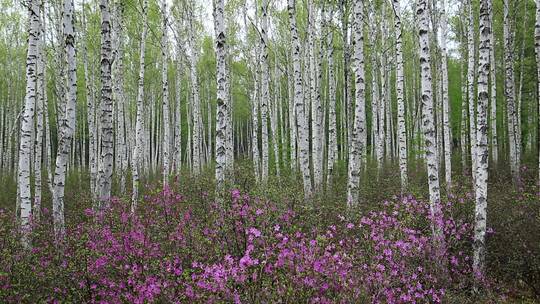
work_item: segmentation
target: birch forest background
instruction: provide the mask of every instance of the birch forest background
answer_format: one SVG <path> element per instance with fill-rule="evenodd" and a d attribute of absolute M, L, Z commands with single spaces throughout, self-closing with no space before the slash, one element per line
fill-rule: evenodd
<path fill-rule="evenodd" d="M 540 300 L 540 0 L 20 0 L 0 0 L 0 303 L 533 303 Z"/>

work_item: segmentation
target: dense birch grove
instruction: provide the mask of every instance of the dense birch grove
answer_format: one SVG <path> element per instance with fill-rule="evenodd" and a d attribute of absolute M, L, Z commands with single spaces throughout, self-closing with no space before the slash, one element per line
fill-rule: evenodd
<path fill-rule="evenodd" d="M 229 190 L 251 182 L 262 191 L 298 184 L 295 195 L 306 208 L 318 208 L 332 197 L 349 218 L 367 214 L 371 191 L 405 198 L 414 194 L 426 199 L 430 222 L 427 226 L 442 267 L 455 262 L 447 257 L 450 243 L 444 222 L 434 220 L 444 215 L 446 205 L 468 189 L 472 203 L 466 214 L 472 220 L 471 273 L 475 292 L 488 276 L 490 208 L 502 179 L 512 180 L 504 191 L 540 202 L 540 0 L 223 0 L 201 1 L 169 0 L 26 0 L 21 3 L 9 0 L 1 2 L 0 27 L 0 181 L 6 197 L 0 206 L 13 211 L 24 248 L 32 248 L 32 222 L 39 222 L 45 209 L 50 209 L 55 242 L 65 241 L 72 201 L 65 198 L 67 192 L 87 193 L 92 212 L 105 212 L 116 198 L 127 198 L 131 215 L 144 211 L 150 184 L 164 191 L 174 186 L 211 180 L 203 191 L 224 205 Z M 383 186 L 392 179 L 400 190 L 391 193 Z M 533 185 L 532 195 L 522 194 Z"/>

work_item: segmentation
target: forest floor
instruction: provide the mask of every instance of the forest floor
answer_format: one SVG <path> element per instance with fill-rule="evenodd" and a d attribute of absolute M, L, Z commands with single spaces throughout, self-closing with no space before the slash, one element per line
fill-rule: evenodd
<path fill-rule="evenodd" d="M 502 166 L 490 169 L 488 199 L 487 270 L 479 292 L 475 292 L 471 268 L 474 195 L 471 191 L 471 176 L 458 174 L 462 168 L 454 168 L 455 186 L 449 196 L 443 188 L 444 214 L 434 220 L 444 225 L 445 245 L 442 254 L 436 241 L 432 243 L 425 168 L 410 163 L 410 194 L 401 197 L 398 166 L 386 166 L 379 175 L 374 164 L 369 163 L 361 178 L 361 202 L 356 210 L 347 210 L 345 202 L 346 182 L 346 166 L 338 163 L 332 186 L 305 202 L 303 198 L 301 181 L 284 171 L 280 178 L 272 177 L 264 187 L 256 184 L 249 161 L 238 161 L 233 175 L 234 182 L 226 191 L 215 196 L 212 169 L 208 169 L 196 178 L 181 173 L 167 188 L 160 184 L 158 175 L 144 180 L 143 196 L 135 215 L 130 213 L 129 195 L 112 199 L 109 210 L 93 211 L 87 172 L 71 172 L 66 185 L 65 209 L 67 230 L 64 241 L 55 243 L 50 210 L 50 193 L 44 191 L 42 219 L 33 224 L 31 249 L 22 247 L 14 218 L 16 187 L 13 175 L 0 176 L 0 303 L 56 302 L 61 303 L 99 302 L 104 303 L 190 302 L 205 303 L 362 303 L 371 302 L 394 303 L 432 302 L 455 303 L 533 303 L 540 300 L 540 191 L 536 181 L 537 170 L 524 164 L 521 170 L 523 186 L 517 189 L 512 185 L 507 167 Z"/>

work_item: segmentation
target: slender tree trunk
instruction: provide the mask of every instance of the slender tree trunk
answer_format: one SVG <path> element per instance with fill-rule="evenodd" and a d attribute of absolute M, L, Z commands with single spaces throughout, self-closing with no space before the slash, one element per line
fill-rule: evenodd
<path fill-rule="evenodd" d="M 518 153 L 518 155 L 522 155 L 522 134 L 521 130 L 522 122 L 523 93 L 523 80 L 525 61 L 524 63 L 525 51 L 525 40 L 526 36 L 525 32 L 528 16 L 527 3 L 523 1 L 523 14 L 522 33 L 522 37 L 521 41 L 519 63 L 520 61 L 519 87 L 517 91 L 516 106 L 516 123 L 517 127 L 516 138 Z"/>
<path fill-rule="evenodd" d="M 292 55 L 294 79 L 294 99 L 296 110 L 299 147 L 300 165 L 303 180 L 304 196 L 306 198 L 310 197 L 312 190 L 310 169 L 309 162 L 309 134 L 304 108 L 304 103 L 301 68 L 300 65 L 300 44 L 296 22 L 296 0 L 288 0 L 288 10 L 291 34 L 293 52 Z"/>
<path fill-rule="evenodd" d="M 101 203 L 106 205 L 110 197 L 111 193 L 113 167 L 114 147 L 114 142 L 113 123 L 112 119 L 113 115 L 112 85 L 111 76 L 112 54 L 111 37 L 111 21 L 109 0 L 101 0 L 100 4 L 101 14 L 101 80 L 102 84 L 101 91 L 101 128 L 102 132 L 101 151 L 101 156 L 99 164 L 99 199 Z"/>
<path fill-rule="evenodd" d="M 268 146 L 268 106 L 270 98 L 269 91 L 269 80 L 270 76 L 269 71 L 268 48 L 267 25 L 268 21 L 267 12 L 267 5 L 266 0 L 263 0 L 261 6 L 262 15 L 261 22 L 261 49 L 262 53 L 261 64 L 262 73 L 261 86 L 261 101 L 260 105 L 261 109 L 261 132 L 262 156 L 261 169 L 262 182 L 266 183 L 268 179 L 269 161 Z"/>
<path fill-rule="evenodd" d="M 467 167 L 468 145 L 468 141 L 469 142 L 468 138 L 467 121 L 467 85 L 465 80 L 466 78 L 466 72 L 464 60 L 462 60 L 461 65 L 461 95 L 462 99 L 461 104 L 461 111 L 460 134 L 461 155 L 462 163 L 462 169 L 464 175 Z"/>
<path fill-rule="evenodd" d="M 162 0 L 161 6 L 163 25 L 161 42 L 162 68 L 162 87 L 163 93 L 162 100 L 163 122 L 162 166 L 162 172 L 163 184 L 164 186 L 168 184 L 168 179 L 170 172 L 170 125 L 169 102 L 168 66 L 168 40 L 167 36 L 168 26 L 167 0 Z"/>
<path fill-rule="evenodd" d="M 192 53 L 190 57 L 190 74 L 192 94 L 192 103 L 193 125 L 192 145 L 193 153 L 192 151 L 193 173 L 195 175 L 199 175 L 201 170 L 201 138 L 202 122 L 200 110 L 199 89 L 197 67 L 197 49 L 193 33 L 193 12 L 190 12 L 190 45 Z"/>
<path fill-rule="evenodd" d="M 260 180 L 260 167 L 259 162 L 260 162 L 258 138 L 258 130 L 259 122 L 258 118 L 259 112 L 259 100 L 258 85 L 257 76 L 255 76 L 254 86 L 254 90 L 251 95 L 251 112 L 252 119 L 251 138 L 252 154 L 254 170 L 255 177 L 257 182 L 261 181 Z"/>
<path fill-rule="evenodd" d="M 294 94 L 294 76 L 292 70 L 292 66 L 287 59 L 288 71 L 287 79 L 288 83 L 288 101 L 289 123 L 289 131 L 290 161 L 290 166 L 292 173 L 296 172 L 297 168 L 297 152 L 296 154 L 297 146 L 297 124 Z"/>
<path fill-rule="evenodd" d="M 62 120 L 63 124 L 60 129 L 60 139 L 58 145 L 53 186 L 53 218 L 55 235 L 58 241 L 63 239 L 65 234 L 64 213 L 64 190 L 67 167 L 71 143 L 75 128 L 76 106 L 76 88 L 77 90 L 76 67 L 75 36 L 73 23 L 74 17 L 74 6 L 72 0 L 65 0 L 64 4 L 63 23 L 64 43 L 67 62 L 67 99 L 65 105 L 65 118 Z"/>
<path fill-rule="evenodd" d="M 398 113 L 398 140 L 399 160 L 402 194 L 406 191 L 408 187 L 407 162 L 407 137 L 405 117 L 404 83 L 404 69 L 402 47 L 402 36 L 401 17 L 399 0 L 393 0 L 393 4 L 396 35 L 396 59 L 397 63 L 396 78 L 396 89 Z"/>
<path fill-rule="evenodd" d="M 418 28 L 420 43 L 419 53 L 420 55 L 421 79 L 422 121 L 424 136 L 425 148 L 428 176 L 428 182 L 430 198 L 430 211 L 432 216 L 438 215 L 441 211 L 440 206 L 440 189 L 439 184 L 438 151 L 434 123 L 433 107 L 431 65 L 429 37 L 428 5 L 426 0 L 418 0 L 416 13 L 418 22 Z M 432 228 L 435 239 L 443 238 L 440 225 L 437 223 L 432 223 Z"/>
<path fill-rule="evenodd" d="M 34 192 L 34 203 L 32 211 L 32 214 L 34 221 L 39 221 L 41 213 L 42 189 L 42 172 L 43 150 L 43 138 L 44 128 L 43 121 L 46 97 L 45 66 L 44 47 L 45 49 L 45 30 L 44 5 L 42 1 L 40 4 L 40 14 L 39 37 L 37 67 L 36 91 L 37 95 L 36 104 L 36 125 L 35 142 L 34 165 L 35 183 Z M 0 149 L 1 151 L 2 141 L 0 137 Z"/>
<path fill-rule="evenodd" d="M 174 163 L 174 167 L 176 175 L 179 175 L 181 167 L 182 153 L 182 147 L 181 120 L 182 122 L 181 113 L 181 77 L 180 72 L 181 70 L 180 59 L 177 59 L 176 67 L 175 86 L 176 107 L 175 112 L 175 126 L 174 124 L 175 133 L 174 146 L 175 150 Z"/>
<path fill-rule="evenodd" d="M 474 24 L 472 4 L 472 0 L 468 0 L 468 68 L 467 80 L 468 86 L 468 98 L 469 120 L 469 131 L 471 151 L 471 171 L 473 178 L 473 185 L 475 184 L 476 176 L 477 154 L 475 150 L 476 148 L 476 119 L 475 96 L 474 92 L 475 76 L 475 56 L 474 33 Z"/>
<path fill-rule="evenodd" d="M 311 103 L 311 146 L 312 158 L 313 174 L 314 190 L 317 192 L 322 184 L 322 153 L 321 140 L 321 118 L 322 110 L 320 96 L 318 93 L 319 89 L 317 82 L 317 77 L 315 51 L 315 32 L 316 28 L 315 21 L 316 18 L 313 0 L 308 0 L 308 28 L 309 62 L 309 92 Z"/>
<path fill-rule="evenodd" d="M 514 183 L 517 186 L 520 182 L 520 175 L 519 168 L 520 158 L 518 145 L 519 145 L 517 133 L 519 130 L 516 119 L 515 93 L 514 80 L 514 70 L 513 66 L 514 62 L 513 39 L 513 35 L 510 23 L 510 15 L 509 0 L 504 0 L 504 22 L 503 31 L 505 43 L 504 47 L 505 57 L 505 95 L 507 106 L 507 121 L 509 145 L 510 166 Z"/>
<path fill-rule="evenodd" d="M 226 122 L 227 118 L 226 85 L 227 78 L 226 73 L 226 55 L 225 51 L 226 47 L 226 41 L 224 19 L 224 0 L 214 0 L 214 26 L 216 38 L 217 75 L 217 101 L 216 124 L 216 143 L 215 147 L 216 161 L 215 177 L 218 190 L 223 187 L 225 181 L 226 161 Z"/>
<path fill-rule="evenodd" d="M 112 76 L 114 79 L 113 83 L 114 87 L 114 97 L 116 104 L 117 113 L 116 114 L 117 120 L 116 143 L 117 141 L 116 152 L 118 158 L 117 167 L 118 174 L 120 178 L 120 193 L 125 193 L 126 181 L 126 172 L 129 160 L 128 157 L 127 136 L 126 132 L 130 128 L 126 128 L 125 107 L 124 78 L 124 74 L 123 57 L 124 51 L 123 47 L 124 43 L 123 26 L 123 12 L 124 6 L 120 3 L 115 5 L 114 13 L 114 17 L 117 21 L 113 23 L 113 33 L 116 39 L 113 39 L 115 46 L 113 52 L 113 72 Z"/>
<path fill-rule="evenodd" d="M 352 145 L 349 150 L 347 201 L 348 207 L 352 207 L 358 205 L 360 182 L 360 166 L 361 154 L 363 150 L 361 139 L 365 131 L 365 91 L 363 42 L 364 44 L 363 29 L 363 13 L 364 5 L 363 0 L 355 1 L 354 12 L 354 63 L 356 88 L 355 99 L 355 104 Z"/>
<path fill-rule="evenodd" d="M 280 170 L 280 160 L 278 130 L 278 125 L 277 127 L 278 119 L 278 110 L 277 108 L 279 103 L 278 86 L 279 88 L 278 82 L 278 78 L 279 78 L 277 66 L 277 61 L 275 61 L 274 72 L 274 94 L 273 103 L 271 104 L 270 119 L 271 129 L 272 135 L 272 139 L 274 154 L 274 164 L 276 172 L 276 176 L 279 177 L 281 173 Z"/>
<path fill-rule="evenodd" d="M 343 101 L 344 106 L 341 111 L 344 115 L 341 117 L 345 119 L 342 125 L 343 125 L 342 129 L 346 135 L 347 144 L 342 140 L 342 146 L 344 150 L 342 153 L 344 155 L 346 149 L 351 146 L 352 135 L 352 131 L 353 127 L 349 124 L 352 122 L 352 102 L 350 101 L 349 90 L 350 59 L 349 48 L 348 21 L 347 0 L 340 0 L 341 25 L 343 44 Z"/>
<path fill-rule="evenodd" d="M 139 175 L 143 162 L 144 164 L 143 152 L 143 148 L 145 148 L 143 117 L 144 109 L 144 85 L 145 63 L 145 55 L 146 39 L 148 28 L 148 0 L 143 0 L 142 15 L 143 13 L 143 29 L 141 35 L 140 45 L 139 64 L 138 87 L 136 110 L 135 142 L 135 147 L 133 150 L 132 174 L 133 186 L 131 212 L 135 212 L 137 205 L 139 186 Z"/>
<path fill-rule="evenodd" d="M 29 246 L 30 242 L 28 234 L 30 228 L 31 204 L 31 185 L 30 180 L 31 156 L 33 147 L 32 139 L 32 135 L 34 123 L 34 109 L 36 102 L 37 69 L 39 64 L 40 24 L 40 12 L 39 1 L 35 0 L 28 0 L 28 14 L 29 20 L 28 35 L 29 33 L 26 61 L 26 88 L 24 108 L 23 113 L 21 117 L 20 140 L 18 164 L 18 197 L 20 204 L 20 223 L 22 231 L 22 241 L 24 245 Z"/>
<path fill-rule="evenodd" d="M 479 30 L 480 34 L 479 55 L 478 84 L 478 100 L 477 149 L 476 147 L 478 161 L 477 166 L 475 197 L 476 197 L 475 214 L 473 269 L 474 274 L 482 278 L 484 274 L 485 264 L 485 238 L 487 213 L 486 215 L 487 203 L 488 161 L 489 157 L 488 144 L 488 122 L 487 118 L 489 95 L 488 86 L 490 66 L 491 30 L 491 25 L 489 15 L 491 4 L 491 0 L 481 0 L 480 5 L 480 19 Z"/>
<path fill-rule="evenodd" d="M 334 66 L 334 57 L 333 34 L 333 30 L 331 26 L 327 26 L 328 31 L 327 38 L 327 43 L 328 79 L 329 101 L 328 108 L 329 106 L 328 115 L 328 142 L 327 157 L 328 161 L 327 166 L 327 185 L 331 185 L 337 149 L 337 142 L 336 107 L 336 84 Z M 331 22 L 333 14 L 331 12 L 328 22 Z"/>
<path fill-rule="evenodd" d="M 441 44 L 442 86 L 442 115 L 444 146 L 445 179 L 447 192 L 450 192 L 452 187 L 452 174 L 451 155 L 452 151 L 450 117 L 450 107 L 448 87 L 448 73 L 447 50 L 446 46 L 447 30 L 447 18 L 445 10 L 446 2 L 443 0 L 441 7 Z"/>
<path fill-rule="evenodd" d="M 490 4 L 490 10 L 489 14 L 490 22 L 492 30 L 490 34 L 491 47 L 490 50 L 490 76 L 491 92 L 490 101 L 491 105 L 490 114 L 491 144 L 492 146 L 491 150 L 492 160 L 495 165 L 498 161 L 498 149 L 497 126 L 497 87 L 496 74 L 495 41 L 493 27 L 494 22 L 493 17 L 493 8 Z"/>

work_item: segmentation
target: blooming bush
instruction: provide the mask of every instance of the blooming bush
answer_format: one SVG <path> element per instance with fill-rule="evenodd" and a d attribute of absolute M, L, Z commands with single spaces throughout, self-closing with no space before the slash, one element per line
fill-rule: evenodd
<path fill-rule="evenodd" d="M 108 210 L 97 211 L 85 209 L 85 219 L 68 227 L 65 241 L 57 245 L 53 240 L 49 215 L 45 213 L 41 222 L 33 225 L 33 248 L 28 250 L 21 247 L 12 217 L 0 211 L 0 255 L 0 299 L 5 302 L 43 301 L 47 302 L 132 303 L 167 302 L 175 303 L 192 302 L 216 303 L 221 302 L 247 303 L 260 302 L 357 303 L 365 302 L 388 303 L 442 302 L 449 290 L 470 287 L 470 264 L 471 224 L 464 219 L 457 219 L 452 216 L 454 207 L 451 203 L 444 204 L 442 214 L 431 218 L 428 204 L 409 196 L 385 202 L 380 211 L 372 211 L 361 217 L 338 215 L 338 220 L 330 226 L 312 225 L 285 206 L 247 195 L 234 190 L 214 201 L 205 196 L 205 202 L 194 204 L 169 187 L 145 197 L 136 214 L 130 213 L 129 202 L 113 199 Z M 431 223 L 441 224 L 445 243 L 432 241 Z"/>

